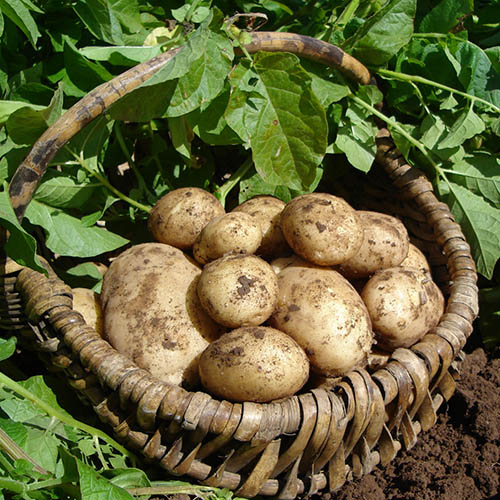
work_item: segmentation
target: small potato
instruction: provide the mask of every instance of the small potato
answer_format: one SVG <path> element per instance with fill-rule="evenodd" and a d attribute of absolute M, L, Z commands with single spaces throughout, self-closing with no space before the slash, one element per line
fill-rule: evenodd
<path fill-rule="evenodd" d="M 262 234 L 259 223 L 249 214 L 242 212 L 234 212 L 221 216 L 217 217 L 204 227 L 196 241 L 193 247 L 193 256 L 199 263 L 204 264 L 217 259 L 230 252 L 235 253 L 243 253 L 252 254 L 256 251 L 260 244 L 262 239 Z"/>
<path fill-rule="evenodd" d="M 370 211 L 357 211 L 363 230 L 363 242 L 355 255 L 341 264 L 339 272 L 347 278 L 361 278 L 371 276 L 375 271 L 399 265 L 408 254 L 409 238 L 407 230 L 400 220 L 389 215 Z"/>
<path fill-rule="evenodd" d="M 148 221 L 148 227 L 156 241 L 168 244 L 181 249 L 191 248 L 202 229 L 210 220 L 225 213 L 224 209 L 221 204 L 211 193 L 199 188 L 193 187 L 189 188 L 181 188 L 171 191 L 158 200 L 151 212 Z"/>
<path fill-rule="evenodd" d="M 309 372 L 309 364 L 305 353 L 293 339 L 284 333 L 269 327 L 243 327 L 225 334 L 208 346 L 201 356 L 199 365 L 200 377 L 204 387 L 215 396 L 235 402 L 240 401 L 267 402 L 291 396 L 301 388 L 307 380 Z"/>
<path fill-rule="evenodd" d="M 410 267 L 418 269 L 425 273 L 431 274 L 431 269 L 429 264 L 425 256 L 418 247 L 410 243 L 407 257 L 400 263 L 400 267 Z"/>
<path fill-rule="evenodd" d="M 88 325 L 94 328 L 101 337 L 103 333 L 103 320 L 99 294 L 87 288 L 72 288 L 73 298 L 73 309 L 81 314 Z"/>
<path fill-rule="evenodd" d="M 355 367 L 364 366 L 373 341 L 370 318 L 365 306 L 360 297 L 347 280 L 334 270 L 289 266 L 281 271 L 278 276 L 279 292 L 278 305 L 270 320 L 270 324 L 291 336 L 305 350 L 314 371 L 329 377 L 341 376 Z"/>
<path fill-rule="evenodd" d="M 199 381 L 198 370 L 198 360 L 202 351 L 223 332 L 223 328 L 215 323 L 201 306 L 196 289 L 201 270 L 197 264 L 180 250 L 162 243 L 146 243 L 131 247 L 114 260 L 104 276 L 101 297 L 104 319 L 104 336 L 116 350 L 133 360 L 136 364 L 164 382 L 193 389 Z"/>
<path fill-rule="evenodd" d="M 225 256 L 210 263 L 205 266 L 198 282 L 198 293 L 202 306 L 215 321 L 227 327 L 236 328 L 242 326 L 256 326 L 267 320 L 274 310 L 277 302 L 278 294 L 278 286 L 277 277 L 270 265 L 259 257 L 252 255 L 233 254 Z"/>
<path fill-rule="evenodd" d="M 287 204 L 281 215 L 281 227 L 286 240 L 295 252 L 303 258 L 316 264 L 324 266 L 337 265 L 354 256 L 359 249 L 363 239 L 363 231 L 356 211 L 346 202 L 342 199 L 326 193 L 313 193 L 297 197 Z"/>
<path fill-rule="evenodd" d="M 393 350 L 399 347 L 409 347 L 418 341 L 430 330 L 437 325 L 444 311 L 444 298 L 438 286 L 431 280 L 429 276 L 414 268 L 393 267 L 388 269 L 377 271 L 366 284 L 361 293 L 370 315 L 377 340 L 377 345 L 386 350 Z"/>
<path fill-rule="evenodd" d="M 262 233 L 262 241 L 255 253 L 265 258 L 275 258 L 285 255 L 291 251 L 288 244 L 285 239 L 281 230 L 280 221 L 281 213 L 286 204 L 279 199 L 272 196 L 257 196 L 246 201 L 233 209 L 233 212 L 244 212 L 256 218 L 260 225 Z"/>

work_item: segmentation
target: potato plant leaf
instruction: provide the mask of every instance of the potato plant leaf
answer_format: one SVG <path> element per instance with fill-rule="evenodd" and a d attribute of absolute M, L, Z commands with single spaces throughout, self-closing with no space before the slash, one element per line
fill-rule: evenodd
<path fill-rule="evenodd" d="M 15 351 L 16 345 L 16 337 L 11 337 L 8 339 L 0 338 L 0 361 L 2 361 L 9 358 Z"/>
<path fill-rule="evenodd" d="M 14 23 L 18 26 L 20 30 L 24 33 L 34 47 L 38 39 L 41 35 L 38 29 L 38 27 L 29 10 L 21 0 L 0 0 L 0 11 Z"/>
<path fill-rule="evenodd" d="M 78 257 L 92 257 L 118 248 L 126 244 L 128 240 L 103 228 L 93 227 L 87 227 L 78 219 L 58 209 L 47 206 L 35 200 L 29 204 L 26 214 L 27 219 L 32 223 L 43 227 L 47 233 L 46 246 L 56 254 Z"/>
<path fill-rule="evenodd" d="M 80 481 L 80 491 L 82 499 L 87 500 L 133 500 L 133 497 L 124 489 L 116 485 L 99 475 L 93 468 L 79 460 L 78 459 L 77 464 Z"/>
<path fill-rule="evenodd" d="M 234 56 L 232 46 L 229 40 L 217 31 L 217 20 L 207 19 L 189 39 L 183 47 L 162 69 L 134 91 L 128 94 L 114 105 L 111 111 L 113 118 L 138 121 L 147 121 L 153 118 L 164 117 L 176 117 L 184 115 L 198 108 L 204 109 L 222 90 Z"/>
<path fill-rule="evenodd" d="M 472 105 L 467 111 L 463 112 L 453 125 L 448 133 L 438 145 L 438 149 L 444 149 L 457 147 L 464 143 L 466 140 L 471 138 L 478 134 L 482 133 L 485 129 L 485 125 L 483 121 L 473 110 Z"/>
<path fill-rule="evenodd" d="M 235 86 L 226 113 L 228 123 L 251 147 L 256 170 L 269 185 L 285 185 L 297 191 L 307 191 L 316 178 L 317 168 L 326 152 L 328 127 L 325 112 L 311 88 L 311 76 L 301 67 L 297 57 L 289 54 L 258 53 L 254 59 L 253 69 L 248 61 L 241 62 L 233 82 Z"/>
<path fill-rule="evenodd" d="M 97 47 L 89 46 L 78 50 L 85 58 L 96 61 L 103 61 L 108 62 L 113 65 L 122 66 L 132 66 L 139 63 L 147 61 L 161 53 L 161 46 L 119 46 L 113 47 L 103 46 Z"/>
<path fill-rule="evenodd" d="M 12 257 L 17 262 L 22 265 L 30 267 L 40 272 L 46 272 L 42 266 L 36 254 L 37 247 L 35 238 L 25 231 L 23 227 L 19 224 L 9 200 L 8 193 L 5 191 L 0 192 L 0 224 L 9 231 L 10 235 L 7 242 L 4 247 L 8 255 Z"/>
<path fill-rule="evenodd" d="M 386 62 L 409 42 L 413 33 L 413 21 L 416 10 L 416 0 L 390 0 L 387 4 L 363 24 L 351 39 L 347 40 L 346 47 L 352 50 L 352 54 L 366 64 L 380 65 Z"/>
<path fill-rule="evenodd" d="M 496 262 L 500 256 L 500 210 L 495 208 L 490 205 L 481 197 L 471 192 L 462 186 L 450 182 L 449 185 L 450 190 L 449 201 L 450 208 L 457 221 L 461 226 L 467 240 L 471 246 L 472 253 L 477 265 L 478 272 L 487 278 L 491 280 Z"/>
<path fill-rule="evenodd" d="M 474 9 L 473 0 L 443 0 L 439 2 L 424 16 L 419 25 L 418 32 L 443 33 L 447 33 L 457 24 L 462 17 L 470 13 Z"/>
<path fill-rule="evenodd" d="M 484 198 L 498 208 L 500 208 L 500 160 L 494 156 L 483 153 L 477 153 L 473 155 L 467 155 L 461 160 L 453 164 L 453 173 L 446 174 L 457 184 L 459 184 L 476 194 Z"/>

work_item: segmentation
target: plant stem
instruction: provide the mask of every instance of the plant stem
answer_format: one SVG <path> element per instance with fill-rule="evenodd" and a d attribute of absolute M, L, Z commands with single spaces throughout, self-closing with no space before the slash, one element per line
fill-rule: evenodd
<path fill-rule="evenodd" d="M 461 96 L 473 102 L 479 102 L 487 106 L 496 112 L 500 113 L 500 107 L 497 106 L 484 99 L 453 88 L 425 78 L 417 75 L 409 75 L 404 73 L 383 69 L 377 69 L 376 71 L 379 75 L 384 76 L 402 81 L 419 83 L 435 87 Z"/>
<path fill-rule="evenodd" d="M 251 167 L 253 164 L 253 160 L 250 155 L 243 163 L 231 176 L 226 182 L 215 191 L 215 195 L 224 207 L 226 198 L 229 193 L 241 180 Z"/>
<path fill-rule="evenodd" d="M 33 469 L 40 473 L 46 475 L 50 473 L 43 468 L 30 457 L 18 444 L 13 441 L 11 437 L 2 430 L 0 428 L 0 448 L 4 451 L 14 460 L 20 459 L 24 459 L 28 461 L 33 465 Z M 7 462 L 3 465 L 8 465 L 11 471 L 13 470 L 12 466 Z"/>
<path fill-rule="evenodd" d="M 137 208 L 148 213 L 151 211 L 151 208 L 136 201 L 126 195 L 114 187 L 103 175 L 96 171 L 90 168 L 86 163 L 84 159 L 79 156 L 73 151 L 70 148 L 66 146 L 66 150 L 71 154 L 84 169 L 99 180 L 101 184 L 114 194 L 120 199 Z"/>
<path fill-rule="evenodd" d="M 8 478 L 0 477 L 0 492 L 4 490 L 19 494 L 24 494 L 27 490 L 25 484 Z"/>
<path fill-rule="evenodd" d="M 55 418 L 68 425 L 83 431 L 93 436 L 97 436 L 107 443 L 112 446 L 130 459 L 135 463 L 135 456 L 127 450 L 121 445 L 101 430 L 83 423 L 75 419 L 68 414 L 51 406 L 18 383 L 0 372 L 0 384 L 8 388 L 20 396 L 30 401 L 44 411 L 50 416 Z"/>

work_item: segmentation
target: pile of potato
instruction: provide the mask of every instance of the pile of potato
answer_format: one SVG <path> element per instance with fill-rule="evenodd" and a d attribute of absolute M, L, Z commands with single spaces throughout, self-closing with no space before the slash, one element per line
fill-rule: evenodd
<path fill-rule="evenodd" d="M 103 336 L 119 351 L 163 381 L 193 389 L 201 384 L 212 395 L 232 401 L 265 402 L 287 397 L 297 392 L 308 382 L 309 387 L 341 376 L 354 368 L 366 366 L 370 359 L 386 359 L 392 350 L 413 345 L 437 324 L 444 311 L 444 297 L 431 278 L 429 266 L 423 254 L 411 244 L 405 227 L 397 218 L 379 213 L 355 210 L 341 198 L 326 193 L 316 193 L 299 196 L 287 204 L 271 196 L 259 196 L 247 201 L 228 214 L 212 194 L 197 188 L 182 188 L 170 192 L 157 203 L 150 215 L 148 226 L 157 242 L 133 246 L 114 259 L 105 275 L 100 299 L 103 321 Z"/>

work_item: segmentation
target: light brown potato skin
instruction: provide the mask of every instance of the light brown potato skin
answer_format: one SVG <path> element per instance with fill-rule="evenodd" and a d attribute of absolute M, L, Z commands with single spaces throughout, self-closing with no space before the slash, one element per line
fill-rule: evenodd
<path fill-rule="evenodd" d="M 307 380 L 309 372 L 309 363 L 304 352 L 292 338 L 280 331 L 267 327 L 243 327 L 227 333 L 208 346 L 201 356 L 199 366 L 201 381 L 205 388 L 214 396 L 236 402 L 248 401 L 267 402 L 291 396 L 301 388 Z"/>
<path fill-rule="evenodd" d="M 262 234 L 259 223 L 249 214 L 242 212 L 232 212 L 225 215 L 217 217 L 214 219 L 203 228 L 193 247 L 193 256 L 199 263 L 204 264 L 217 259 L 230 252 L 235 253 L 242 253 L 253 254 L 260 245 L 262 238 Z"/>
<path fill-rule="evenodd" d="M 431 274 L 431 269 L 429 264 L 424 254 L 420 250 L 420 249 L 411 243 L 410 243 L 407 257 L 400 263 L 400 267 L 410 267 L 418 269 L 425 273 Z"/>
<path fill-rule="evenodd" d="M 419 340 L 438 323 L 444 311 L 444 299 L 440 290 L 428 275 L 415 268 L 392 267 L 388 269 L 377 271 L 367 283 L 361 292 L 361 296 L 365 303 L 370 314 L 378 346 L 386 350 L 393 350 L 399 347 L 409 347 Z"/>
<path fill-rule="evenodd" d="M 276 259 L 271 262 L 271 266 L 277 275 L 284 269 L 291 267 L 305 267 L 312 268 L 329 269 L 328 267 L 320 266 L 307 261 L 296 255 L 292 254 L 291 256 L 285 257 L 281 257 Z"/>
<path fill-rule="evenodd" d="M 199 188 L 192 187 L 190 188 L 181 188 L 171 191 L 158 200 L 151 212 L 148 221 L 148 227 L 156 241 L 168 244 L 181 249 L 191 248 L 202 229 L 210 220 L 225 213 L 223 206 L 211 193 Z"/>
<path fill-rule="evenodd" d="M 400 220 L 390 215 L 368 211 L 357 211 L 363 230 L 363 241 L 359 249 L 354 256 L 341 264 L 339 272 L 348 278 L 361 278 L 371 276 L 376 270 L 398 266 L 408 254 L 409 240 L 408 232 Z"/>
<path fill-rule="evenodd" d="M 305 259 L 318 265 L 327 266 L 340 264 L 355 255 L 361 245 L 363 237 L 362 228 L 356 211 L 342 199 L 327 193 L 313 193 L 297 197 L 287 204 L 281 215 L 281 228 L 288 243 L 296 253 Z"/>
<path fill-rule="evenodd" d="M 99 294 L 87 288 L 72 288 L 73 298 L 73 309 L 81 314 L 87 324 L 93 328 L 101 337 L 103 334 L 103 320 Z"/>
<path fill-rule="evenodd" d="M 198 293 L 202 306 L 215 321 L 227 327 L 236 328 L 242 326 L 256 326 L 266 321 L 273 312 L 277 303 L 278 293 L 278 282 L 277 277 L 271 266 L 265 260 L 253 255 L 228 255 L 210 263 L 205 266 L 198 282 Z"/>
<path fill-rule="evenodd" d="M 291 250 L 282 233 L 280 223 L 280 219 L 281 213 L 285 206 L 285 202 L 272 196 L 257 196 L 246 201 L 233 209 L 233 212 L 244 212 L 256 218 L 260 225 L 262 233 L 262 241 L 255 253 L 265 258 L 275 258 L 285 255 L 291 251 Z"/>
<path fill-rule="evenodd" d="M 182 384 L 191 389 L 198 381 L 198 358 L 207 345 L 221 334 L 223 329 L 213 321 L 200 305 L 196 289 L 201 270 L 197 264 L 180 250 L 166 244 L 146 243 L 130 248 L 113 261 L 104 277 L 101 298 L 104 317 L 105 338 L 120 352 L 130 358 L 139 366 L 165 382 L 177 385 Z"/>
<path fill-rule="evenodd" d="M 314 371 L 330 377 L 341 375 L 356 367 L 364 366 L 373 341 L 370 318 L 363 302 L 358 294 L 345 278 L 333 270 L 290 266 L 282 270 L 278 276 L 279 290 L 278 306 L 270 321 L 270 325 L 290 335 L 305 350 Z"/>

